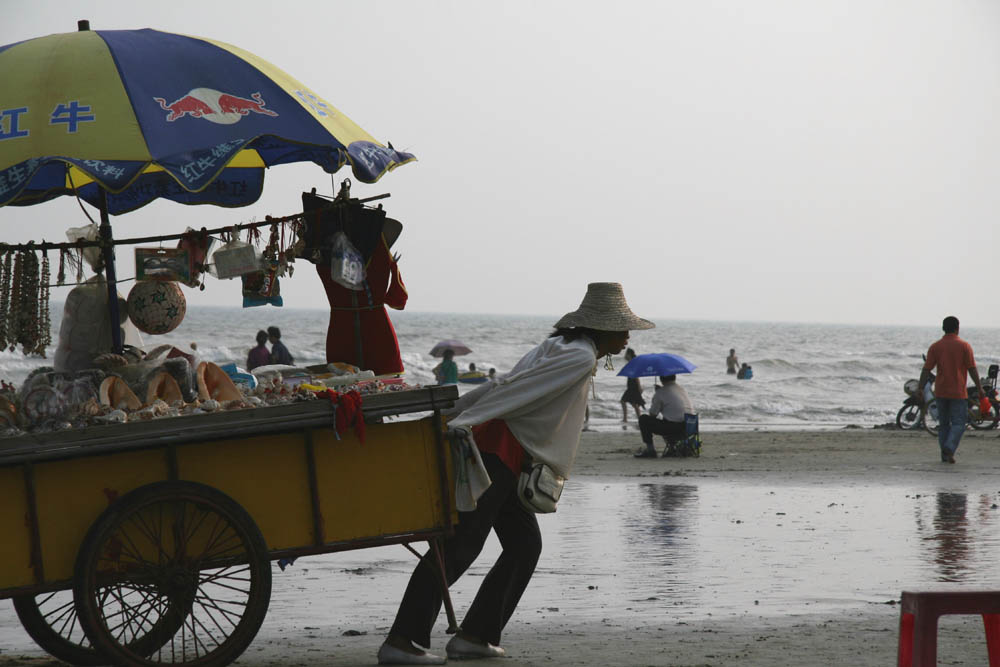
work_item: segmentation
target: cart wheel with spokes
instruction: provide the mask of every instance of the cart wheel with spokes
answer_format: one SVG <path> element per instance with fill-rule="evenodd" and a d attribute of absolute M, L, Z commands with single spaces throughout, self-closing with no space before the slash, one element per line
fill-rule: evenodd
<path fill-rule="evenodd" d="M 194 482 L 159 482 L 134 490 L 108 507 L 88 532 L 77 556 L 74 577 L 74 597 L 82 625 L 93 646 L 117 664 L 142 665 L 189 665 L 193 667 L 220 667 L 234 661 L 250 644 L 265 618 L 271 590 L 271 571 L 266 543 L 249 514 L 237 503 L 216 489 Z"/>
<path fill-rule="evenodd" d="M 24 629 L 39 646 L 51 655 L 66 663 L 83 667 L 90 667 L 98 665 L 107 665 L 110 661 L 93 648 L 79 622 L 71 590 L 65 590 L 33 595 L 16 596 L 12 598 L 16 613 Z"/>
<path fill-rule="evenodd" d="M 82 627 L 76 608 L 72 590 L 66 590 L 34 595 L 25 595 L 12 598 L 16 612 L 23 627 L 37 644 L 51 655 L 65 662 L 82 667 L 91 667 L 110 664 L 110 660 L 94 648 Z M 137 633 L 132 637 L 129 647 L 134 652 L 148 655 L 158 648 L 181 627 L 181 621 L 176 614 L 164 614 L 154 623 L 149 625 L 147 633 Z"/>

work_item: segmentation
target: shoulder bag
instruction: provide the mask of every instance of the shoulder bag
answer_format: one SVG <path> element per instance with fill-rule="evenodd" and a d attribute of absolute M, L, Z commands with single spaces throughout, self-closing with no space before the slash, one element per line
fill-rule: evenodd
<path fill-rule="evenodd" d="M 564 485 L 564 478 L 557 475 L 547 464 L 528 462 L 522 471 L 518 483 L 518 498 L 522 505 L 529 511 L 535 513 L 551 513 L 556 511 L 556 507 Z"/>

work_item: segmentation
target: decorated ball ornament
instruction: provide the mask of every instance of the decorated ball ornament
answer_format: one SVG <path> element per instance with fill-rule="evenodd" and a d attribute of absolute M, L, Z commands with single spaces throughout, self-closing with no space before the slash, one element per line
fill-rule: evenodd
<path fill-rule="evenodd" d="M 129 318 L 138 329 L 144 333 L 156 335 L 165 334 L 175 329 L 183 320 L 186 310 L 186 300 L 180 287 L 175 281 L 138 281 L 128 294 L 127 305 Z"/>

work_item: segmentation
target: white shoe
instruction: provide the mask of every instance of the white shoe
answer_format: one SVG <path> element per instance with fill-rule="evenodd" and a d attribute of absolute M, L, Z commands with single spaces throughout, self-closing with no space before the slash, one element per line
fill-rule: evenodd
<path fill-rule="evenodd" d="M 446 659 L 440 656 L 424 651 L 418 654 L 413 654 L 395 647 L 387 643 L 383 643 L 380 648 L 377 655 L 379 665 L 441 665 L 446 664 Z"/>
<path fill-rule="evenodd" d="M 498 646 L 494 646 L 488 643 L 482 644 L 477 643 L 467 640 L 455 635 L 448 643 L 446 647 L 447 656 L 452 659 L 472 659 L 483 658 L 504 657 L 506 654 L 504 649 Z"/>

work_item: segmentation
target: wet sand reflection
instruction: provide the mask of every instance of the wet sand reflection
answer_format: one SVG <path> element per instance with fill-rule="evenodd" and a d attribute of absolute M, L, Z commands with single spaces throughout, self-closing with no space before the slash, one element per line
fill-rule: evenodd
<path fill-rule="evenodd" d="M 538 569 L 522 600 L 517 616 L 521 622 L 594 620 L 625 627 L 632 621 L 669 625 L 700 618 L 750 615 L 771 616 L 844 611 L 897 599 L 902 590 L 940 587 L 993 588 L 1000 563 L 1000 531 L 996 491 L 978 490 L 974 493 L 868 485 L 817 484 L 801 486 L 738 484 L 712 479 L 657 482 L 573 480 L 569 483 L 556 515 L 540 516 L 544 546 Z M 286 618 L 301 614 L 304 623 L 316 610 L 302 600 L 322 600 L 354 617 L 367 616 L 376 626 L 390 624 L 415 560 L 398 546 L 301 559 L 285 573 L 275 572 L 273 609 Z M 500 549 L 492 536 L 479 559 L 451 590 L 460 619 Z"/>
<path fill-rule="evenodd" d="M 960 583 L 971 588 L 993 587 L 993 574 L 1000 562 L 1000 528 L 997 523 L 996 492 L 975 493 L 975 516 L 969 520 L 966 494 L 943 491 L 927 494 L 900 487 L 823 485 L 767 487 L 700 479 L 697 484 L 575 482 L 567 492 L 556 516 L 541 518 L 546 543 L 536 580 L 524 600 L 531 605 L 558 592 L 561 600 L 585 613 L 588 599 L 597 613 L 616 605 L 635 613 L 699 617 L 724 614 L 780 615 L 846 608 L 895 600 L 903 589 L 933 588 L 935 583 Z M 533 600 L 532 588 L 542 593 Z"/>
<path fill-rule="evenodd" d="M 936 582 L 959 583 L 976 580 L 975 569 L 982 559 L 984 550 L 992 550 L 995 545 L 983 543 L 982 536 L 988 529 L 988 525 L 995 522 L 997 507 L 994 496 L 987 493 L 973 495 L 976 511 L 970 520 L 968 509 L 969 499 L 968 494 L 942 491 L 934 494 L 933 517 L 929 520 L 925 517 L 928 512 L 927 503 L 917 504 L 916 527 L 926 547 L 928 560 L 936 565 Z"/>

